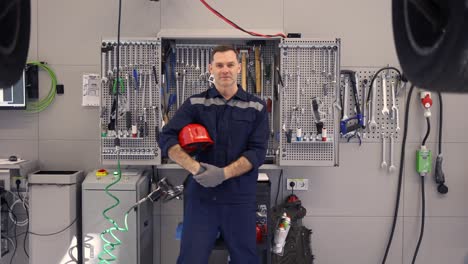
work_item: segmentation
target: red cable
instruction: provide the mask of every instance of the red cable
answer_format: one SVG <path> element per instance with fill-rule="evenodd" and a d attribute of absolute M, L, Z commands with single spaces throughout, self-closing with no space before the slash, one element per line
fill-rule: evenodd
<path fill-rule="evenodd" d="M 242 28 L 230 20 L 225 17 L 220 13 L 209 5 L 205 0 L 200 0 L 210 11 L 227 23 L 233 27 L 248 34 L 253 36 L 257 36 L 269 38 L 278 36 L 283 38 L 287 38 L 286 37 L 283 33 L 279 33 L 272 35 L 266 35 L 258 33 L 252 31 L 248 31 Z"/>

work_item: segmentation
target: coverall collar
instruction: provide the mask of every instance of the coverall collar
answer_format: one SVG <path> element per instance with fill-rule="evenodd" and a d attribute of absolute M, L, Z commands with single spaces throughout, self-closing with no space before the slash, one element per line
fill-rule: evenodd
<path fill-rule="evenodd" d="M 236 93 L 231 99 L 235 98 L 239 99 L 243 101 L 248 101 L 247 94 L 240 85 L 236 85 L 238 86 L 238 89 Z M 215 87 L 211 88 L 207 91 L 208 98 L 213 98 L 217 97 L 224 98 Z"/>

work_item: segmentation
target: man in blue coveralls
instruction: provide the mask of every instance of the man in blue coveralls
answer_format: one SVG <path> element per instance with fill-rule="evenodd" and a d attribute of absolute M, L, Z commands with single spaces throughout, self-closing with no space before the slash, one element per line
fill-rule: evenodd
<path fill-rule="evenodd" d="M 241 69 L 236 50 L 230 46 L 217 46 L 213 51 L 209 68 L 215 79 L 215 87 L 187 99 L 167 125 L 163 129 L 160 140 L 160 146 L 164 155 L 169 157 L 191 173 L 187 180 L 184 198 L 185 200 L 183 229 L 178 264 L 207 264 L 219 231 L 223 237 L 231 259 L 231 264 L 258 264 L 256 249 L 256 186 L 259 166 L 263 164 L 265 157 L 269 132 L 268 125 L 268 117 L 265 103 L 256 97 L 246 92 L 237 83 L 237 77 Z M 197 123 L 205 126 L 214 142 L 213 146 L 197 156 L 198 162 L 189 156 L 178 143 L 178 132 L 189 123 Z"/>

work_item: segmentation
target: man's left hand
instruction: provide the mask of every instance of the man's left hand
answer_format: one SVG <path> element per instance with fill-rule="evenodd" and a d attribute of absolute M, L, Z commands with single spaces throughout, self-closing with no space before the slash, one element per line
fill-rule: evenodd
<path fill-rule="evenodd" d="M 204 163 L 200 163 L 202 167 L 206 169 L 205 171 L 192 177 L 201 185 L 205 187 L 214 187 L 220 184 L 226 179 L 224 171 L 224 168 L 220 168 L 210 164 Z"/>

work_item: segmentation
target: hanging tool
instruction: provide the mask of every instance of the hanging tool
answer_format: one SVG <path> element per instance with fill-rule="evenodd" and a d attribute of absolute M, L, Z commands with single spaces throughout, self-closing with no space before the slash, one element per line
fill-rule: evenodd
<path fill-rule="evenodd" d="M 210 61 L 210 49 L 207 49 L 206 52 L 205 57 L 206 55 L 205 62 L 205 78 L 208 83 L 207 83 L 209 87 L 209 82 L 208 82 L 210 75 L 209 67 Z M 246 89 L 243 86 L 244 90 Z"/>
<path fill-rule="evenodd" d="M 289 125 L 288 127 L 284 126 L 283 130 L 287 133 L 286 134 L 287 143 L 292 143 L 292 125 L 295 119 L 295 110 L 291 110 L 293 111 L 290 111 L 290 120 Z"/>
<path fill-rule="evenodd" d="M 393 120 L 394 118 L 396 122 L 396 126 L 395 130 L 397 133 L 400 129 L 399 122 L 399 110 L 396 104 L 395 89 L 396 89 L 395 84 L 396 83 L 392 82 L 392 95 L 393 99 L 392 106 L 392 114 Z"/>
<path fill-rule="evenodd" d="M 167 101 L 165 100 L 163 101 L 166 101 L 165 109 L 164 107 L 163 119 L 166 125 L 169 121 L 169 114 L 171 106 L 175 104 L 177 100 L 177 95 L 175 94 L 171 94 L 169 93 L 170 89 L 170 77 L 171 75 L 169 73 L 169 62 L 166 62 L 165 66 L 166 70 L 166 92 L 165 97 L 167 97 Z"/>
<path fill-rule="evenodd" d="M 133 49 L 133 45 L 130 43 L 129 42 L 127 53 L 128 51 L 128 60 L 129 64 L 128 65 L 128 69 L 132 69 L 133 67 L 132 58 L 133 54 L 132 47 Z"/>
<path fill-rule="evenodd" d="M 334 66 L 338 65 L 337 64 L 337 54 L 338 48 L 337 46 L 333 46 L 333 52 L 332 50 L 333 57 L 333 61 L 335 62 Z M 332 81 L 335 85 L 337 81 L 336 77 L 337 77 L 336 71 L 336 67 L 334 67 L 333 74 L 333 81 Z M 364 102 L 363 105 L 364 107 Z"/>
<path fill-rule="evenodd" d="M 349 90 L 349 78 L 343 76 L 343 75 L 341 76 L 345 78 L 344 83 L 345 81 L 344 90 L 344 95 L 341 100 L 342 105 L 342 118 L 341 120 L 343 121 L 348 119 L 348 102 L 349 94 L 348 96 Z"/>
<path fill-rule="evenodd" d="M 106 84 L 108 80 L 106 76 L 106 63 L 107 47 L 102 47 L 101 50 L 101 73 L 102 79 L 101 79 L 103 84 Z"/>
<path fill-rule="evenodd" d="M 195 68 L 195 59 L 194 55 L 195 51 L 193 46 L 191 49 L 191 61 L 192 63 L 190 67 L 193 68 Z"/>
<path fill-rule="evenodd" d="M 134 88 L 134 111 L 135 119 L 132 125 L 132 137 L 136 138 L 138 134 L 137 127 L 137 111 L 138 99 L 137 95 L 139 87 L 139 77 L 138 72 L 136 68 L 133 69 Z"/>
<path fill-rule="evenodd" d="M 394 135 L 392 132 L 390 135 L 390 161 L 389 172 L 391 173 L 395 171 L 396 170 L 396 166 L 394 164 Z"/>
<path fill-rule="evenodd" d="M 138 118 L 139 116 L 139 131 L 140 137 L 144 137 L 146 134 L 144 120 L 145 115 L 146 111 L 145 101 L 146 97 L 145 78 L 145 74 L 142 72 L 140 72 L 141 79 L 140 84 L 140 90 L 142 90 L 142 100 L 141 105 L 142 113 L 139 113 Z"/>
<path fill-rule="evenodd" d="M 377 90 L 376 83 L 378 82 L 374 81 L 372 84 L 372 88 L 371 106 L 370 117 L 369 128 L 374 131 L 377 127 L 377 124 L 375 120 L 376 112 L 376 99 L 377 101 L 376 94 Z"/>
<path fill-rule="evenodd" d="M 299 52 L 300 48 L 298 47 L 296 51 L 296 73 L 297 77 L 296 90 L 296 110 L 299 111 L 300 109 L 300 63 Z"/>
<path fill-rule="evenodd" d="M 185 66 L 184 59 L 184 49 L 183 47 L 179 47 L 178 50 L 178 54 L 180 55 L 178 55 L 180 58 L 180 62 L 181 66 Z"/>
<path fill-rule="evenodd" d="M 200 70 L 200 62 L 199 64 L 200 60 L 200 52 L 199 48 L 195 48 L 196 64 L 196 68 L 195 68 L 197 71 Z M 199 51 L 198 53 L 196 52 Z"/>
<path fill-rule="evenodd" d="M 113 76 L 112 63 L 112 61 L 113 48 L 111 45 L 110 48 L 108 52 L 108 60 L 107 67 L 108 65 L 107 77 L 109 81 Z M 112 81 L 111 84 L 112 86 Z"/>
<path fill-rule="evenodd" d="M 180 104 L 179 100 L 180 101 L 179 84 L 179 72 L 175 72 L 175 76 L 176 88 L 176 106 L 178 110 L 180 106 Z"/>
<path fill-rule="evenodd" d="M 178 49 L 181 49 L 177 47 L 175 48 L 176 52 L 176 64 L 178 65 L 180 62 L 180 50 Z"/>
<path fill-rule="evenodd" d="M 321 134 L 324 126 L 323 122 L 325 119 L 326 118 L 322 118 L 321 115 L 325 117 L 326 113 L 320 110 L 323 106 L 323 102 L 317 97 L 313 97 L 311 101 L 312 103 L 312 113 L 314 117 L 315 123 L 316 123 L 317 135 Z"/>
<path fill-rule="evenodd" d="M 328 47 L 328 73 L 328 77 L 331 81 L 332 79 L 332 70 L 331 72 L 332 64 L 332 47 Z"/>
<path fill-rule="evenodd" d="M 206 62 L 205 59 L 205 49 L 200 49 L 201 65 L 201 72 L 199 76 L 199 79 L 202 81 L 204 81 L 206 77 L 205 72 L 205 67 L 204 63 Z"/>
<path fill-rule="evenodd" d="M 152 75 L 151 71 L 148 72 L 149 86 L 149 103 L 148 107 L 153 110 L 153 115 L 155 124 L 156 126 L 156 109 L 154 105 L 153 104 L 153 92 Z M 149 134 L 149 128 L 146 128 L 147 134 L 148 136 Z"/>
<path fill-rule="evenodd" d="M 184 69 L 182 73 L 182 87 L 181 102 L 183 103 L 185 100 L 185 96 L 186 80 L 186 70 Z"/>
<path fill-rule="evenodd" d="M 126 133 L 127 138 L 130 130 L 131 131 L 132 113 L 130 109 L 130 79 L 128 74 L 127 73 L 125 77 L 126 81 L 126 93 L 127 97 L 126 108 L 126 128 L 127 130 Z"/>
<path fill-rule="evenodd" d="M 264 62 L 262 57 L 261 59 L 261 64 L 260 62 L 261 66 L 261 81 L 260 81 L 262 86 L 261 89 L 260 96 L 261 100 L 264 100 L 264 88 L 263 90 L 264 77 L 265 73 L 264 72 Z"/>
<path fill-rule="evenodd" d="M 386 169 L 387 168 L 386 155 L 386 141 L 385 134 L 383 133 L 381 133 L 382 137 L 382 158 L 381 167 L 382 169 Z"/>
<path fill-rule="evenodd" d="M 357 85 L 358 85 L 357 81 L 356 81 L 358 77 L 357 72 L 346 70 L 342 70 L 340 74 L 348 75 L 351 82 L 351 86 L 355 103 L 356 111 L 356 115 L 340 121 L 340 131 L 342 135 L 346 135 L 348 133 L 364 127 L 361 111 Z M 348 98 L 343 98 L 344 102 Z M 351 123 L 353 120 L 358 122 Z M 346 80 L 345 82 L 345 91 L 346 89 Z"/>
<path fill-rule="evenodd" d="M 242 87 L 246 92 L 247 88 L 247 64 L 248 50 L 243 50 L 245 49 L 241 50 L 240 49 L 241 59 L 241 81 Z"/>
<path fill-rule="evenodd" d="M 166 70 L 166 74 L 165 72 L 162 76 L 162 84 L 160 89 L 161 91 L 161 98 L 162 118 L 162 124 L 161 128 L 165 126 L 164 125 L 168 123 L 169 119 L 167 115 L 168 111 L 168 104 L 167 106 L 168 100 L 168 96 L 167 94 L 169 89 L 168 88 L 168 84 L 169 80 L 170 79 L 166 78 L 167 68 L 167 65 L 165 68 Z M 164 86 L 166 86 L 166 89 L 164 89 Z"/>
<path fill-rule="evenodd" d="M 159 122 L 163 121 L 162 120 L 161 107 L 152 104 L 153 113 L 154 119 L 155 129 L 155 133 L 156 141 L 159 142 L 159 133 L 160 131 L 159 126 Z M 158 76 L 157 73 L 155 65 L 154 67 L 153 65 L 152 70 L 154 76 L 156 87 L 155 91 L 160 91 L 159 86 Z M 159 113 L 159 118 L 156 117 L 156 113 L 157 109 Z M 159 100 L 163 100 L 162 96 Z"/>
<path fill-rule="evenodd" d="M 363 80 L 362 95 L 362 113 L 363 127 L 362 127 L 365 131 L 368 117 L 367 115 L 370 113 L 366 113 L 366 89 L 368 82 L 368 80 L 366 79 Z"/>
<path fill-rule="evenodd" d="M 326 66 L 327 65 L 326 62 L 327 48 L 325 45 L 322 49 L 323 53 L 323 66 L 322 75 L 325 76 L 327 75 Z"/>
<path fill-rule="evenodd" d="M 272 63 L 270 68 L 271 72 L 270 76 L 271 84 L 271 99 L 270 97 L 271 103 L 271 112 L 270 129 L 271 131 L 270 132 L 272 139 L 274 136 L 274 111 L 275 93 L 276 89 L 275 88 L 276 84 L 275 83 L 275 65 L 274 56 L 273 55 L 271 59 L 271 63 Z"/>
<path fill-rule="evenodd" d="M 256 83 L 255 81 L 256 88 L 255 92 L 258 94 L 260 94 L 262 89 L 261 76 L 261 68 L 260 55 L 261 57 L 260 51 L 261 47 L 260 46 L 256 46 L 254 47 L 255 65 L 255 77 Z"/>
<path fill-rule="evenodd" d="M 119 92 L 119 94 L 123 94 L 125 91 L 124 83 L 122 78 L 117 79 L 113 79 L 113 85 L 112 83 L 110 94 L 112 94 L 112 103 L 110 115 L 110 120 L 108 124 L 108 130 L 111 131 L 116 131 L 117 125 L 115 121 L 116 121 L 116 116 L 119 115 L 119 109 L 117 109 L 117 92 Z M 120 91 L 117 91 L 117 87 L 118 83 L 121 89 Z"/>
<path fill-rule="evenodd" d="M 387 90 L 386 81 L 387 77 L 386 74 L 383 74 L 382 79 L 382 96 L 383 100 L 382 104 L 383 104 L 382 110 L 382 114 L 385 116 L 388 116 L 389 114 L 389 110 L 387 106 Z"/>

